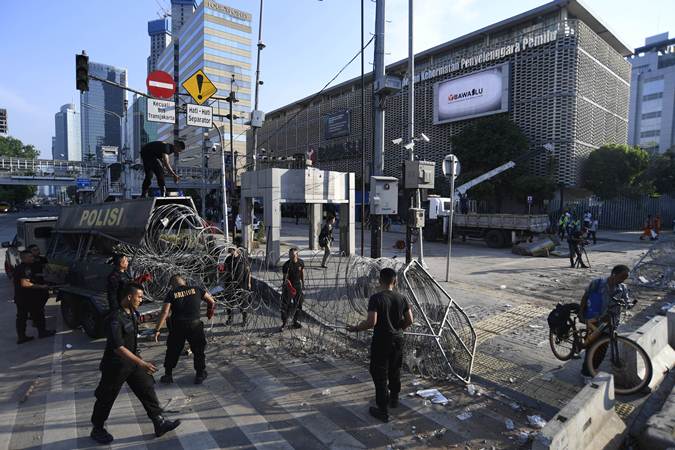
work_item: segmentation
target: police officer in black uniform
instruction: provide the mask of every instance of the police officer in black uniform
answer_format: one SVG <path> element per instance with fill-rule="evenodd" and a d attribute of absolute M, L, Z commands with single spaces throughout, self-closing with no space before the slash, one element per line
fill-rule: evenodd
<path fill-rule="evenodd" d="M 298 318 L 303 305 L 304 297 L 303 289 L 304 287 L 304 262 L 299 256 L 297 247 L 289 249 L 289 260 L 282 266 L 283 280 L 281 302 L 281 313 L 282 325 L 278 332 L 283 332 L 286 326 L 288 318 L 292 313 L 293 316 L 293 328 L 302 328 Z"/>
<path fill-rule="evenodd" d="M 410 326 L 413 322 L 412 312 L 405 298 L 400 294 L 395 292 L 397 275 L 393 269 L 385 268 L 380 271 L 379 279 L 382 290 L 369 298 L 367 319 L 355 326 L 347 325 L 347 331 L 363 331 L 374 328 L 371 346 L 370 372 L 375 386 L 377 407 L 370 407 L 369 413 L 383 422 L 388 422 L 388 408 L 396 408 L 399 402 L 400 384 L 400 373 L 403 357 L 402 352 L 404 344 L 403 339 L 403 330 Z"/>
<path fill-rule="evenodd" d="M 96 400 L 91 418 L 93 428 L 90 435 L 92 439 L 101 444 L 107 444 L 113 441 L 113 437 L 104 427 L 119 391 L 125 382 L 141 402 L 148 416 L 153 422 L 155 434 L 158 437 L 180 426 L 180 420 L 171 421 L 164 418 L 155 392 L 153 374 L 157 368 L 151 363 L 141 359 L 137 344 L 138 326 L 136 310 L 142 301 L 143 290 L 140 285 L 132 283 L 125 286 L 119 309 L 113 311 L 105 320 L 105 332 L 107 340 L 105 351 L 100 364 L 102 375 L 95 393 Z"/>
<path fill-rule="evenodd" d="M 169 160 L 168 155 L 173 154 L 178 155 L 181 151 L 185 149 L 185 142 L 177 140 L 172 144 L 166 143 L 162 141 L 153 141 L 144 145 L 141 150 L 141 157 L 145 173 L 145 177 L 142 186 L 142 192 L 141 197 L 147 197 L 152 180 L 153 173 L 157 179 L 157 184 L 163 197 L 166 193 L 164 174 L 164 167 L 171 174 L 177 183 L 180 178 L 173 169 Z"/>
<path fill-rule="evenodd" d="M 238 303 L 242 316 L 242 321 L 241 326 L 246 326 L 247 320 L 247 314 L 246 309 L 250 304 L 250 293 L 252 286 L 251 272 L 248 263 L 238 248 L 233 247 L 228 249 L 229 254 L 224 261 L 224 287 L 230 306 Z M 233 308 L 229 307 L 227 310 L 228 318 L 225 325 L 231 325 L 233 321 Z"/>
<path fill-rule="evenodd" d="M 124 255 L 117 254 L 113 256 L 113 269 L 107 278 L 107 297 L 110 312 L 120 308 L 120 300 L 124 291 L 124 287 L 133 281 L 127 271 L 129 263 L 128 258 Z"/>
<path fill-rule="evenodd" d="M 33 254 L 33 263 L 31 266 L 33 277 L 36 283 L 43 285 L 47 284 L 44 277 L 44 272 L 45 266 L 49 263 L 46 257 L 41 255 L 39 248 L 35 243 L 26 248 Z M 40 299 L 36 301 L 36 308 L 42 307 L 43 311 L 49 297 L 49 289 L 42 289 L 37 297 Z"/>
<path fill-rule="evenodd" d="M 196 376 L 194 382 L 200 385 L 207 377 L 205 358 L 206 340 L 203 323 L 200 319 L 201 300 L 207 302 L 207 315 L 209 319 L 214 316 L 215 302 L 212 296 L 201 288 L 187 285 L 185 279 L 179 275 L 173 275 L 170 280 L 171 289 L 165 299 L 163 309 L 155 331 L 155 341 L 158 342 L 161 328 L 167 317 L 171 312 L 171 325 L 167 342 L 167 350 L 164 362 L 165 374 L 161 377 L 160 381 L 167 384 L 173 382 L 172 372 L 177 364 L 180 354 L 187 339 L 193 353 Z"/>
<path fill-rule="evenodd" d="M 26 335 L 26 326 L 29 315 L 34 325 L 38 330 L 38 334 L 40 338 L 52 336 L 56 333 L 54 330 L 46 329 L 46 322 L 44 312 L 45 300 L 48 296 L 48 286 L 38 283 L 33 273 L 33 268 L 34 262 L 33 255 L 30 250 L 25 250 L 20 253 L 21 262 L 15 269 L 13 273 L 14 289 L 14 298 L 17 310 L 16 322 L 17 344 L 22 344 L 34 338 Z"/>

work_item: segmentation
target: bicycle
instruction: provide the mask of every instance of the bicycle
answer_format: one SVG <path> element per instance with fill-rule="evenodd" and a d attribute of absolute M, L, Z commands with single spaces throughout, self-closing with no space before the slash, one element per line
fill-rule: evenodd
<path fill-rule="evenodd" d="M 586 357 L 584 363 L 591 377 L 595 377 L 599 371 L 610 373 L 614 376 L 614 385 L 615 393 L 621 395 L 629 395 L 639 392 L 648 386 L 653 376 L 653 369 L 651 361 L 644 349 L 636 342 L 617 333 L 617 329 L 621 322 L 621 314 L 632 308 L 637 303 L 626 298 L 619 298 L 613 296 L 606 315 L 600 318 L 598 327 L 590 332 L 588 328 L 577 329 L 578 318 L 576 314 L 578 307 L 573 311 L 564 328 L 557 330 L 550 330 L 549 341 L 552 352 L 557 359 L 566 361 L 586 349 Z M 608 348 L 610 352 L 609 358 L 605 358 Z"/>

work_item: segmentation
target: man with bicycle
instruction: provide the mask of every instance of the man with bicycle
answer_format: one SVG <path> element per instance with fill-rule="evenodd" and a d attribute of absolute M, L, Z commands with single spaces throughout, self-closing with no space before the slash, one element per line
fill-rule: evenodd
<path fill-rule="evenodd" d="M 612 270 L 610 276 L 606 278 L 598 278 L 593 280 L 589 285 L 581 299 L 579 311 L 579 319 L 585 322 L 588 330 L 589 336 L 597 329 L 600 324 L 600 319 L 606 316 L 611 302 L 612 298 L 619 297 L 626 299 L 628 298 L 628 288 L 622 283 L 628 278 L 630 270 L 626 265 L 616 265 Z M 604 358 L 606 351 L 606 347 L 604 351 L 599 351 L 595 356 L 593 363 L 593 367 L 598 367 Z M 584 362 L 581 372 L 583 376 L 590 376 L 587 366 Z M 592 336 L 586 344 L 586 348 L 590 348 L 590 345 L 600 336 Z"/>

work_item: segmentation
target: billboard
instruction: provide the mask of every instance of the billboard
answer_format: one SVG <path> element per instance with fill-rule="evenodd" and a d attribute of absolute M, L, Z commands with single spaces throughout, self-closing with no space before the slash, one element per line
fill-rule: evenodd
<path fill-rule="evenodd" d="M 349 135 L 351 130 L 351 115 L 349 110 L 326 115 L 323 119 L 324 139 L 326 140 Z"/>
<path fill-rule="evenodd" d="M 498 113 L 509 111 L 509 64 L 505 63 L 494 67 L 459 77 L 435 83 L 434 88 L 434 124 L 440 124 L 473 118 Z"/>

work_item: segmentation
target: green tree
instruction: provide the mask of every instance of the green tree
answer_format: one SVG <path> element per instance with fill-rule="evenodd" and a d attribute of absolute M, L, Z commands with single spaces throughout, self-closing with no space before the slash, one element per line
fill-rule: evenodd
<path fill-rule="evenodd" d="M 648 169 L 644 172 L 643 183 L 651 185 L 655 193 L 675 196 L 675 147 L 673 147 L 663 154 L 653 156 L 650 160 Z"/>
<path fill-rule="evenodd" d="M 31 159 L 37 158 L 39 152 L 33 145 L 25 145 L 18 139 L 11 137 L 0 137 L 0 157 L 11 157 Z M 35 195 L 38 189 L 34 186 L 0 186 L 0 198 L 13 204 L 19 204 Z"/>
<path fill-rule="evenodd" d="M 516 124 L 511 121 L 507 115 L 496 115 L 477 120 L 470 123 L 459 133 L 452 138 L 453 153 L 459 158 L 463 171 L 455 184 L 462 184 L 500 165 L 517 158 L 530 150 L 528 139 Z M 551 198 L 556 187 L 551 176 L 545 177 L 527 174 L 526 168 L 519 164 L 514 168 L 474 187 L 469 192 L 469 196 L 476 199 L 496 200 L 496 206 L 499 211 L 504 198 L 512 197 L 521 203 L 525 203 L 527 195 L 532 195 L 539 200 Z"/>
<path fill-rule="evenodd" d="M 650 191 L 649 183 L 645 183 L 643 175 L 649 165 L 649 154 L 643 149 L 622 144 L 607 144 L 592 152 L 584 164 L 582 170 L 582 185 L 600 198 L 608 199 L 620 196 L 631 196 Z"/>

